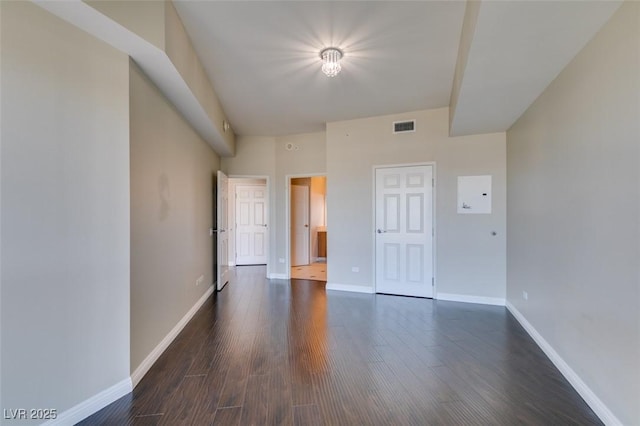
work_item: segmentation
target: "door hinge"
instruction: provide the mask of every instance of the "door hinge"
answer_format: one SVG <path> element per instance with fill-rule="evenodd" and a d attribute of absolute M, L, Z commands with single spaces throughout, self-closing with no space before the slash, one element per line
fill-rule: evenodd
<path fill-rule="evenodd" d="M 432 187 L 436 186 L 435 185 L 434 178 L 432 178 Z"/>
<path fill-rule="evenodd" d="M 434 277 L 432 277 L 432 286 L 436 285 L 434 283 Z"/>

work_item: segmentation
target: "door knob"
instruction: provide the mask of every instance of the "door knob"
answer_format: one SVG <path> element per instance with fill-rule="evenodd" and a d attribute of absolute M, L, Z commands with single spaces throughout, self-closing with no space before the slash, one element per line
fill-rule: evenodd
<path fill-rule="evenodd" d="M 377 233 L 379 234 L 388 232 L 385 230 L 377 229 Z"/>
<path fill-rule="evenodd" d="M 310 225 L 306 224 L 303 226 L 307 227 Z"/>

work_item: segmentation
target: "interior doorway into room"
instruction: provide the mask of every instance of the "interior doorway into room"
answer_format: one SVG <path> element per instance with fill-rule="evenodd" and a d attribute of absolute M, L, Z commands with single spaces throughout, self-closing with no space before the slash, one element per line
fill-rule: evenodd
<path fill-rule="evenodd" d="M 229 266 L 266 265 L 268 274 L 269 245 L 270 237 L 269 208 L 269 192 L 268 179 L 264 177 L 234 177 L 229 178 L 229 191 L 231 195 L 228 207 L 229 217 L 234 219 L 229 228 Z"/>
<path fill-rule="evenodd" d="M 326 175 L 307 175 L 305 176 L 293 176 L 288 178 L 288 231 L 289 263 L 290 267 L 289 274 L 292 279 L 305 279 L 327 282 L 327 256 L 326 189 Z"/>

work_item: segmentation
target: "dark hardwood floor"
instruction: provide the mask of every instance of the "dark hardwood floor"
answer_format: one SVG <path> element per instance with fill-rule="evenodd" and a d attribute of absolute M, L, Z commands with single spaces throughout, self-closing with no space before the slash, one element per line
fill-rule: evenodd
<path fill-rule="evenodd" d="M 323 283 L 312 281 L 267 281 L 263 267 L 239 267 L 231 284 L 205 304 L 143 379 L 133 392 L 85 420 L 81 425 L 294 425 L 585 425 L 602 423 L 505 308 L 404 297 L 325 291 Z"/>

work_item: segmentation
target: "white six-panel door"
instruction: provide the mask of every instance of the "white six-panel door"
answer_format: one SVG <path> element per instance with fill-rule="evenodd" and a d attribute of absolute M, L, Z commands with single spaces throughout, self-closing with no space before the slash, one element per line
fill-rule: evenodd
<path fill-rule="evenodd" d="M 235 261 L 236 265 L 254 265 L 267 263 L 267 211 L 267 200 L 266 185 L 236 185 L 236 257 Z"/>
<path fill-rule="evenodd" d="M 416 166 L 377 168 L 375 174 L 376 202 L 375 216 L 376 234 L 376 292 L 408 296 L 433 297 L 433 189 L 432 184 L 433 174 L 432 165 Z"/>

